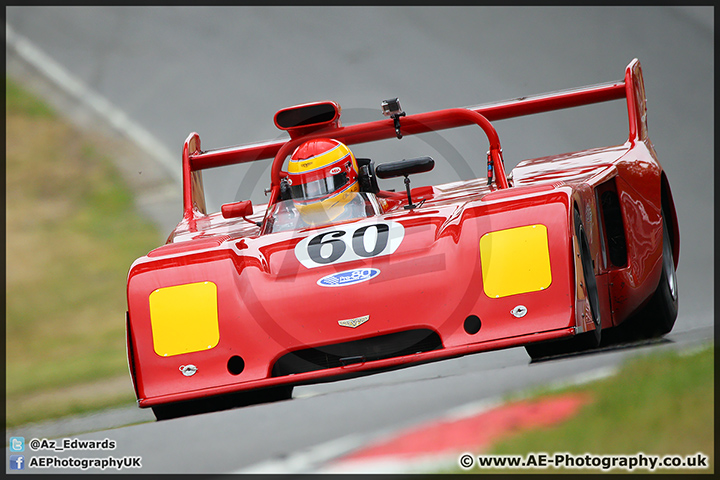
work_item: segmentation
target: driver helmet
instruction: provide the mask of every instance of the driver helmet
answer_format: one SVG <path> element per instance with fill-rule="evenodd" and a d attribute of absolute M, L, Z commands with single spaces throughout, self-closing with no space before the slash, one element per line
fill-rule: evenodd
<path fill-rule="evenodd" d="M 324 223 L 337 219 L 345 210 L 346 205 L 353 199 L 355 193 L 360 191 L 358 179 L 358 166 L 354 155 L 346 145 L 334 139 L 320 138 L 307 141 L 299 146 L 293 153 L 289 161 L 287 179 L 290 186 L 293 202 L 306 223 L 312 225 Z"/>

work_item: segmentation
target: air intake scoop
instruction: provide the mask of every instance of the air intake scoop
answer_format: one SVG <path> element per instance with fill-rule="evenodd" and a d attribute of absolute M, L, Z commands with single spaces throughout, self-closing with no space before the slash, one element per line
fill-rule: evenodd
<path fill-rule="evenodd" d="M 331 101 L 323 101 L 303 104 L 282 109 L 277 112 L 274 117 L 274 123 L 279 129 L 288 131 L 292 139 L 315 131 L 326 128 L 338 128 L 341 111 L 341 107 L 336 103 Z"/>

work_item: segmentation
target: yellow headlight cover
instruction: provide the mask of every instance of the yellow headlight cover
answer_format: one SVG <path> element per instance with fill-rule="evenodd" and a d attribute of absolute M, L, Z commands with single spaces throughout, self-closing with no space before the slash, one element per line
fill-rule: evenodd
<path fill-rule="evenodd" d="M 497 298 L 542 290 L 550 286 L 552 279 L 550 264 L 547 227 L 543 225 L 531 225 L 486 233 L 481 237 L 480 242 L 481 261 L 484 290 L 487 296 L 491 298 Z"/>
<path fill-rule="evenodd" d="M 211 282 L 196 283 L 160 288 L 152 292 L 149 297 L 151 323 L 154 349 L 159 356 L 169 356 L 212 349 L 219 343 L 219 332 L 217 306 L 217 286 Z"/>

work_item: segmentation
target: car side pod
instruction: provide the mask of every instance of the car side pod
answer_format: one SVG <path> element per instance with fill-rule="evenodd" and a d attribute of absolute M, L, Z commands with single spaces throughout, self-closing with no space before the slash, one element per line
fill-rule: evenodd
<path fill-rule="evenodd" d="M 429 172 L 433 169 L 435 164 L 434 159 L 428 156 L 424 156 L 411 159 L 407 159 L 400 161 L 381 164 L 376 167 L 376 174 L 378 178 L 385 179 L 393 178 L 401 176 L 405 177 L 404 181 L 408 198 L 408 205 L 405 206 L 405 209 L 411 209 L 415 208 L 420 204 L 413 204 L 411 196 L 409 175 L 413 174 Z"/>

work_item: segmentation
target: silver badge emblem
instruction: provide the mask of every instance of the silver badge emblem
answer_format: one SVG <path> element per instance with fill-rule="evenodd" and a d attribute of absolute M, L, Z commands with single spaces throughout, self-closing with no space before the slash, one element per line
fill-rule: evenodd
<path fill-rule="evenodd" d="M 189 377 L 194 375 L 197 371 L 197 367 L 195 365 L 189 364 L 191 365 L 182 365 L 178 368 L 184 376 Z"/>
<path fill-rule="evenodd" d="M 355 328 L 369 320 L 369 315 L 364 316 L 352 319 L 342 320 L 338 321 L 338 325 L 346 327 Z"/>

